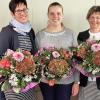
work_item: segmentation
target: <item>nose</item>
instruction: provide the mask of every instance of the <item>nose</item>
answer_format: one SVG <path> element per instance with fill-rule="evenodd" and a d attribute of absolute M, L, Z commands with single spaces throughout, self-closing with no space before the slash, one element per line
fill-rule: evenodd
<path fill-rule="evenodd" d="M 53 17 L 56 18 L 59 16 L 56 14 L 54 14 Z"/>
<path fill-rule="evenodd" d="M 27 14 L 23 11 L 22 10 L 21 15 L 25 15 Z"/>

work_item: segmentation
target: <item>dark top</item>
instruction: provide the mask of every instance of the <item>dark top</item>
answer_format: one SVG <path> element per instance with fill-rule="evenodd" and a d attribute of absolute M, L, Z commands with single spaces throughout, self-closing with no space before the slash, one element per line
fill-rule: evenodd
<path fill-rule="evenodd" d="M 79 42 L 81 42 L 79 41 L 84 42 L 90 37 L 89 30 L 85 30 L 87 31 L 80 32 L 77 38 L 77 41 Z M 83 74 L 80 73 L 80 86 L 84 87 L 87 86 L 88 78 L 88 77 L 83 75 Z M 100 78 L 96 78 L 97 87 L 100 91 Z"/>
<path fill-rule="evenodd" d="M 2 56 L 6 51 L 8 49 L 17 50 L 15 49 L 19 48 L 19 44 L 17 32 L 13 30 L 13 26 L 9 25 L 3 28 L 2 29 L 0 33 L 0 57 L 2 57 Z M 31 31 L 28 33 L 32 44 L 32 48 L 30 52 L 33 54 L 35 54 L 37 50 L 35 42 L 35 36 L 34 31 L 32 28 Z"/>

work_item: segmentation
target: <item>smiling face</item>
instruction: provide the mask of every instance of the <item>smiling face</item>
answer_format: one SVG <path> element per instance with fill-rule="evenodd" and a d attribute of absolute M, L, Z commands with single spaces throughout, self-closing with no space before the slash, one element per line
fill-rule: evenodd
<path fill-rule="evenodd" d="M 49 24 L 52 25 L 59 25 L 60 23 L 60 26 L 63 18 L 63 9 L 59 6 L 51 6 L 48 10 L 48 14 Z"/>
<path fill-rule="evenodd" d="M 93 29 L 100 29 L 100 12 L 94 12 L 93 15 L 92 13 L 88 19 L 89 25 L 90 23 L 90 28 Z"/>
<path fill-rule="evenodd" d="M 21 3 L 17 5 L 15 10 L 14 13 L 12 11 L 11 13 L 14 18 L 15 19 L 19 22 L 22 23 L 26 23 L 28 20 L 28 10 L 26 6 L 27 5 L 25 5 L 22 3 Z"/>

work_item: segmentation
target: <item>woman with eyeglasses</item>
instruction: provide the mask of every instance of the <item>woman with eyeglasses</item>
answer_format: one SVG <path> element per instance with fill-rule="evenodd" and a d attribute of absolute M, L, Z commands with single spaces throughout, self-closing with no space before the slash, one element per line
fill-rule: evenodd
<path fill-rule="evenodd" d="M 89 10 L 87 14 L 87 17 L 86 17 L 89 24 L 89 29 L 79 33 L 78 38 L 77 37 L 78 42 L 84 42 L 88 40 L 100 40 L 100 7 L 99 5 L 97 6 L 92 6 Z M 83 74 L 80 74 L 80 87 L 81 85 L 79 93 L 79 99 L 77 100 L 100 100 L 100 77 L 91 76 L 91 77 L 84 76 Z M 99 58 L 98 61 L 100 60 Z"/>
<path fill-rule="evenodd" d="M 31 52 L 31 54 L 33 54 L 34 55 L 37 50 L 36 48 L 35 41 L 35 35 L 34 30 L 33 30 L 31 25 L 28 19 L 28 11 L 27 4 L 26 0 L 11 0 L 9 4 L 9 8 L 12 16 L 12 19 L 6 27 L 3 27 L 0 33 L 0 57 L 2 57 L 2 56 L 6 51 L 8 49 L 16 50 L 17 48 L 21 48 L 23 50 L 27 50 Z M 24 93 L 16 93 L 12 91 L 6 91 L 5 94 L 5 99 L 4 96 L 0 100 L 36 100 L 34 93 L 34 88 L 31 89 Z"/>

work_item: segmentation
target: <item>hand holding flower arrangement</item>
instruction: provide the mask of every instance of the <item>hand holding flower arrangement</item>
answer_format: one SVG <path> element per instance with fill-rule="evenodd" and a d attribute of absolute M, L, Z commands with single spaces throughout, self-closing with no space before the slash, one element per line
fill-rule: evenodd
<path fill-rule="evenodd" d="M 39 82 L 39 81 L 41 77 L 41 75 L 40 68 L 36 66 L 35 61 L 34 63 L 33 57 L 30 52 L 23 50 L 19 49 L 16 51 L 15 51 L 8 49 L 7 51 L 0 61 L 0 74 L 5 77 L 5 81 L 4 85 L 5 84 L 7 80 L 10 85 L 10 88 L 8 88 L 14 90 L 14 92 L 24 92 L 33 87 L 34 87 L 34 85 L 38 84 L 33 82 Z M 31 86 L 31 87 L 28 86 L 32 85 Z M 4 89 L 7 90 L 9 89 Z M 27 90 L 26 88 L 27 86 Z M 16 91 L 17 90 L 19 91 Z"/>
<path fill-rule="evenodd" d="M 100 76 L 100 41 L 92 40 L 88 40 L 88 41 L 81 43 L 76 49 L 76 55 L 79 60 L 77 60 L 78 64 L 78 66 L 76 68 L 83 74 L 87 76 L 95 75 L 96 76 Z"/>
<path fill-rule="evenodd" d="M 48 48 L 49 49 L 44 48 L 42 50 L 41 48 L 35 56 L 35 61 L 42 66 L 43 66 L 43 77 L 44 75 L 47 79 L 50 86 L 51 84 L 51 86 L 55 84 L 55 82 L 60 80 L 61 78 L 68 77 L 71 75 L 71 68 L 72 70 L 71 65 L 71 61 L 72 53 L 68 50 L 64 49 Z"/>

